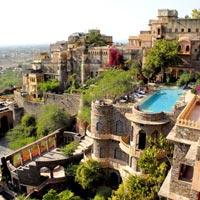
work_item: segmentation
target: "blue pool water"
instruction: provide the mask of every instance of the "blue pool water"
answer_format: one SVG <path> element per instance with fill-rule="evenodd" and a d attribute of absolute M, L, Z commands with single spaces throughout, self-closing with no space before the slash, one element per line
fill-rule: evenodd
<path fill-rule="evenodd" d="M 183 90 L 181 89 L 168 89 L 170 88 L 165 89 L 163 88 L 156 92 L 150 97 L 145 101 L 139 105 L 140 110 L 145 111 L 154 112 L 154 113 L 163 111 L 164 112 L 169 112 L 176 103 L 176 102 L 180 97 L 183 93 Z"/>

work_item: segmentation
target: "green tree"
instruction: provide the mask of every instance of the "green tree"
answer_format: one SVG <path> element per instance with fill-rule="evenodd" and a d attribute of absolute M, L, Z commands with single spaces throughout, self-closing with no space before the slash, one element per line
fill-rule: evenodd
<path fill-rule="evenodd" d="M 80 121 L 82 121 L 86 123 L 86 127 L 91 121 L 91 110 L 89 106 L 82 106 L 80 113 L 78 113 L 77 119 Z"/>
<path fill-rule="evenodd" d="M 148 137 L 148 146 L 143 152 L 138 161 L 138 165 L 142 170 L 143 174 L 139 176 L 135 175 L 131 175 L 128 179 L 123 182 L 115 192 L 114 190 L 110 200 L 152 200 L 156 198 L 161 185 L 165 178 L 166 172 L 169 167 L 167 163 L 169 163 L 170 159 L 169 155 L 172 155 L 173 146 L 161 133 L 158 138 Z M 161 153 L 165 153 L 162 155 L 162 159 L 158 158 Z M 166 159 L 164 159 L 164 154 Z"/>
<path fill-rule="evenodd" d="M 192 12 L 192 18 L 195 19 L 200 19 L 200 9 L 193 9 Z"/>
<path fill-rule="evenodd" d="M 50 80 L 43 82 L 39 84 L 39 87 L 42 92 L 55 92 L 57 93 L 59 89 L 59 82 L 55 79 L 50 79 Z"/>
<path fill-rule="evenodd" d="M 109 187 L 105 186 L 101 186 L 97 188 L 96 194 L 94 198 L 94 200 L 107 200 L 110 195 L 111 195 L 112 189 Z"/>
<path fill-rule="evenodd" d="M 125 71 L 121 69 L 109 69 L 102 74 L 101 77 L 99 77 L 98 81 L 96 80 L 95 84 L 88 89 L 84 91 L 83 100 L 83 106 L 80 113 L 79 113 L 77 118 L 87 123 L 90 123 L 90 118 L 91 120 L 90 113 L 90 108 L 92 100 L 98 99 L 107 98 L 114 100 L 118 98 L 131 90 L 138 84 L 136 75 L 137 71 L 134 67 L 130 69 L 131 70 Z"/>
<path fill-rule="evenodd" d="M 124 181 L 115 192 L 114 190 L 111 198 L 107 198 L 110 200 L 148 200 L 153 199 L 154 196 L 149 188 L 149 181 L 144 178 L 140 177 L 136 175 L 130 175 L 127 180 Z"/>
<path fill-rule="evenodd" d="M 170 41 L 165 40 L 167 39 L 160 39 L 162 40 L 157 40 L 154 45 L 153 48 L 148 51 L 146 60 L 145 65 L 148 68 L 150 68 L 149 72 L 150 71 L 154 71 L 154 73 L 155 75 L 161 71 L 163 81 L 165 81 L 165 70 L 168 66 L 180 64 L 180 58 L 178 57 L 177 50 L 178 43 L 176 40 Z"/>
<path fill-rule="evenodd" d="M 148 79 L 149 82 L 152 77 L 154 73 L 154 70 L 152 68 L 148 67 L 144 67 L 142 71 L 142 75 L 143 73 L 144 77 Z"/>
<path fill-rule="evenodd" d="M 21 126 L 23 125 L 18 125 L 12 129 L 8 131 L 7 136 L 8 140 L 8 144 L 9 148 L 13 149 L 14 150 L 18 149 L 30 143 L 35 141 L 37 139 L 33 136 L 30 136 L 30 132 L 29 132 L 30 130 L 28 126 L 28 128 L 26 127 Z M 32 129 L 31 130 L 32 132 Z"/>
<path fill-rule="evenodd" d="M 165 178 L 167 170 L 170 166 L 171 162 L 173 149 L 173 145 L 165 138 L 163 134 L 160 134 L 158 138 L 154 137 L 148 137 L 148 142 L 149 146 L 144 150 L 142 154 L 138 160 L 138 165 L 142 170 L 142 172 L 148 175 L 147 177 L 149 182 L 151 186 L 150 189 L 154 192 L 155 196 L 156 194 L 159 190 L 159 189 Z M 163 159 L 160 159 L 160 155 L 161 157 Z"/>
<path fill-rule="evenodd" d="M 69 125 L 69 114 L 63 111 L 55 105 L 51 104 L 47 104 L 43 106 L 38 116 L 37 121 L 37 136 L 40 137 L 44 136 L 60 128 L 62 128 L 68 125 Z"/>
<path fill-rule="evenodd" d="M 42 200 L 58 200 L 58 193 L 53 189 L 51 189 L 48 191 L 49 192 L 44 195 L 43 196 Z"/>
<path fill-rule="evenodd" d="M 37 200 L 37 199 L 24 196 L 26 195 L 24 194 L 17 196 L 16 200 L 26 200 L 24 199 L 29 200 Z"/>
<path fill-rule="evenodd" d="M 85 162 L 80 164 L 77 169 L 75 178 L 76 182 L 77 182 L 81 185 L 83 189 L 88 189 L 95 190 L 96 185 L 97 186 L 103 175 L 101 169 L 101 164 L 98 162 L 91 159 L 90 159 L 86 161 Z"/>
<path fill-rule="evenodd" d="M 7 69 L 9 70 L 5 70 L 2 74 L 1 72 L 0 81 L 0 90 L 2 90 L 6 88 L 13 88 L 15 86 L 16 88 L 21 86 L 22 84 L 22 76 L 21 71 L 14 71 L 10 69 Z"/>
<path fill-rule="evenodd" d="M 105 46 L 107 44 L 106 40 L 102 37 L 100 33 L 96 31 L 91 31 L 88 36 L 87 39 L 87 44 L 90 46 Z"/>
<path fill-rule="evenodd" d="M 29 114 L 26 114 L 22 117 L 21 122 L 21 123 L 13 128 L 14 129 L 9 130 L 7 134 L 8 142 L 9 142 L 8 145 L 11 149 L 15 149 L 15 150 L 32 142 L 36 140 L 36 119 L 33 115 Z"/>
<path fill-rule="evenodd" d="M 189 73 L 184 73 L 180 75 L 177 81 L 177 86 L 179 86 L 188 85 L 192 78 L 192 75 Z"/>
<path fill-rule="evenodd" d="M 90 87 L 86 92 L 83 98 L 85 99 L 83 100 L 87 102 L 90 104 L 92 100 L 97 99 L 105 98 L 109 98 L 114 100 L 132 89 L 134 85 L 132 75 L 134 74 L 129 71 L 131 70 L 127 71 L 116 69 L 111 69 L 109 70 L 104 72 L 100 80 L 94 87 Z"/>
<path fill-rule="evenodd" d="M 57 195 L 59 200 L 80 200 L 82 199 L 78 196 L 75 196 L 73 192 L 67 189 L 68 190 L 65 190 L 61 192 Z"/>

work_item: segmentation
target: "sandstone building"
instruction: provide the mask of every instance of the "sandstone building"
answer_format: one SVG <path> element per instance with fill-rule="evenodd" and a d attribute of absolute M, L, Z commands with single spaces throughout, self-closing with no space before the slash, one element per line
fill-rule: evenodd
<path fill-rule="evenodd" d="M 145 60 L 146 52 L 154 45 L 155 41 L 164 38 L 170 41 L 174 40 L 178 40 L 179 44 L 178 49 L 179 54 L 183 61 L 183 65 L 179 66 L 169 66 L 167 72 L 173 77 L 177 78 L 183 71 L 191 73 L 195 71 L 199 71 L 200 61 L 200 19 L 194 19 L 178 18 L 178 12 L 175 10 L 162 9 L 164 10 L 158 10 L 158 14 L 157 19 L 149 20 L 149 24 L 150 30 L 148 31 L 141 31 L 138 36 L 129 36 L 129 45 L 135 48 L 139 48 L 143 50 L 143 65 L 145 64 Z"/>
<path fill-rule="evenodd" d="M 174 151 L 172 167 L 171 168 L 160 190 L 159 195 L 165 197 L 170 200 L 176 200 L 180 199 L 189 200 L 199 200 L 200 196 L 200 181 L 199 177 L 200 167 L 199 163 L 200 161 L 200 145 L 199 147 L 200 137 L 199 131 L 200 129 L 200 125 L 199 121 L 200 117 L 200 101 L 198 96 L 194 96 L 192 100 L 188 104 L 179 116 L 175 125 L 166 138 L 173 142 L 175 146 Z"/>

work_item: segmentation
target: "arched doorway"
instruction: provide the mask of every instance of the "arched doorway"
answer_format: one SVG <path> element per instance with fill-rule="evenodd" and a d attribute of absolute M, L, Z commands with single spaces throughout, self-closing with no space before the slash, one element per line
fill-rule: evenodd
<path fill-rule="evenodd" d="M 1 119 L 1 124 L 0 135 L 2 136 L 6 135 L 5 134 L 9 129 L 8 122 L 8 118 L 5 116 L 4 115 Z"/>
<path fill-rule="evenodd" d="M 121 178 L 117 172 L 113 171 L 111 172 L 109 178 L 110 176 L 110 184 L 111 188 L 116 189 L 117 189 L 119 185 L 121 182 Z"/>
<path fill-rule="evenodd" d="M 51 172 L 49 168 L 47 167 L 44 167 L 40 168 L 40 175 L 46 177 L 51 178 Z"/>
<path fill-rule="evenodd" d="M 60 178 L 65 177 L 65 171 L 63 166 L 57 165 L 53 170 L 53 178 Z"/>

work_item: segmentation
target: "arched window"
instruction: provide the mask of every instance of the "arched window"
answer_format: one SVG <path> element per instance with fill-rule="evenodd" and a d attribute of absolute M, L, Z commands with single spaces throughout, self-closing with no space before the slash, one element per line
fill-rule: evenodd
<path fill-rule="evenodd" d="M 137 138 L 137 149 L 138 149 L 142 150 L 145 149 L 146 145 L 146 134 L 144 130 L 140 130 Z"/>
<path fill-rule="evenodd" d="M 43 167 L 41 168 L 40 169 L 40 175 L 43 176 L 50 178 L 51 178 L 51 176 L 50 169 L 47 167 Z"/>
<path fill-rule="evenodd" d="M 177 51 L 180 52 L 181 52 L 181 49 L 182 51 L 181 45 L 179 45 Z"/>
<path fill-rule="evenodd" d="M 116 148 L 114 152 L 114 158 L 119 159 L 123 158 L 122 157 L 122 153 L 120 149 L 118 148 Z"/>
<path fill-rule="evenodd" d="M 105 158 L 105 148 L 104 147 L 100 147 L 100 158 Z"/>
<path fill-rule="evenodd" d="M 116 123 L 116 132 L 119 133 L 123 133 L 123 124 L 119 119 Z"/>
<path fill-rule="evenodd" d="M 101 131 L 102 129 L 102 123 L 98 122 L 96 124 L 96 129 L 97 131 Z"/>
<path fill-rule="evenodd" d="M 60 178 L 65 177 L 65 170 L 63 166 L 57 165 L 53 170 L 53 178 Z"/>
<path fill-rule="evenodd" d="M 190 50 L 190 46 L 188 44 L 186 47 L 186 52 L 189 52 Z"/>

